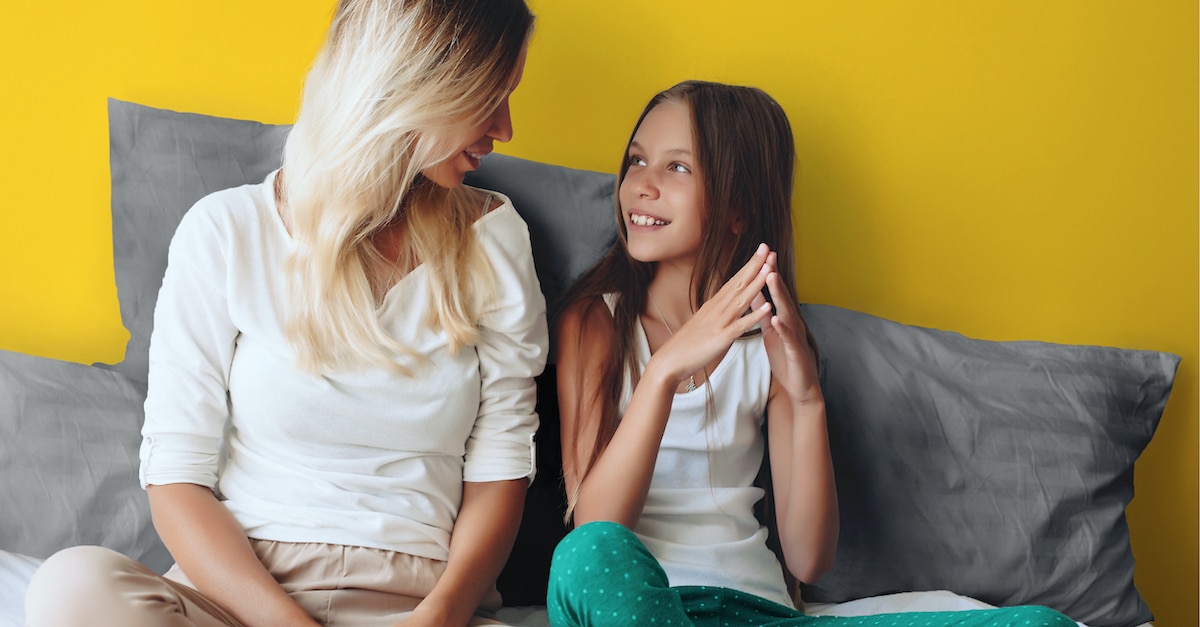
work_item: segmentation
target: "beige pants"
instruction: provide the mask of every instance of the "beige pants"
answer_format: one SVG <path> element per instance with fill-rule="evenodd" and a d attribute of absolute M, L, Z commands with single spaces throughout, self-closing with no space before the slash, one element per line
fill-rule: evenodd
<path fill-rule="evenodd" d="M 52 556 L 35 572 L 26 597 L 26 626 L 31 627 L 93 626 L 118 625 L 123 627 L 242 626 L 231 614 L 196 590 L 176 566 L 162 577 L 124 555 L 99 547 L 71 547 Z M 445 562 L 383 550 L 339 545 L 271 542 L 251 539 L 256 554 L 288 594 L 323 626 L 354 627 L 390 626 L 406 617 L 432 589 L 444 569 Z M 500 595 L 494 591 L 482 602 L 482 614 L 491 613 L 500 608 Z M 497 621 L 478 616 L 470 625 L 500 625 Z"/>

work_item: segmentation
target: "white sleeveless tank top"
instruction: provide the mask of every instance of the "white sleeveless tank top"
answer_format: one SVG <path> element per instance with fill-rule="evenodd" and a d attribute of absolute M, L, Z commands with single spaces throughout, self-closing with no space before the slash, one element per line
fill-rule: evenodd
<path fill-rule="evenodd" d="M 788 595 L 779 561 L 766 544 L 767 532 L 754 515 L 753 506 L 764 497 L 764 491 L 754 485 L 764 454 L 763 424 L 771 379 L 769 363 L 761 336 L 735 341 L 706 382 L 694 391 L 676 394 L 659 451 L 646 503 L 634 532 L 662 565 L 672 586 L 698 585 L 719 586 L 754 594 L 789 607 L 795 606 Z M 642 370 L 652 355 L 641 322 L 635 328 L 635 349 Z M 632 394 L 627 376 L 619 408 L 623 415 Z M 716 412 L 705 415 L 710 388 Z M 611 295 L 605 299 L 612 308 L 614 301 Z"/>

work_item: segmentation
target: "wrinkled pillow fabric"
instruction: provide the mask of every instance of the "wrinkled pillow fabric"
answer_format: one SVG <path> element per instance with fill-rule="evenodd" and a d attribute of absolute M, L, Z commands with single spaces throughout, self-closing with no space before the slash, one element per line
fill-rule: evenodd
<path fill-rule="evenodd" d="M 145 388 L 121 374 L 89 366 L 10 352 L 0 352 L 0 475 L 0 550 L 44 558 L 63 548 L 84 544 L 105 546 L 128 555 L 163 573 L 171 564 L 171 558 L 152 527 L 146 494 L 137 481 Z"/>
<path fill-rule="evenodd" d="M 803 590 L 807 601 L 836 602 L 900 591 L 949 590 L 996 605 L 1039 604 L 1049 606 L 1093 627 L 1121 627 L 1149 622 L 1151 613 L 1133 585 L 1134 564 L 1124 510 L 1133 496 L 1133 463 L 1152 438 L 1170 393 L 1179 358 L 1167 353 L 1033 342 L 979 341 L 954 333 L 900 324 L 863 313 L 822 305 L 804 305 L 801 311 L 816 340 L 822 359 L 822 379 L 841 514 L 841 531 L 833 570 Z"/>

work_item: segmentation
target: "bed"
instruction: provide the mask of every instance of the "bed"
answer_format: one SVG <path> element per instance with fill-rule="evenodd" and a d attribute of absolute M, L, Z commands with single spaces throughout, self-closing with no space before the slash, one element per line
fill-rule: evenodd
<path fill-rule="evenodd" d="M 807 303 L 801 309 L 821 348 L 822 372 L 842 522 L 834 569 L 801 590 L 811 613 L 844 615 L 1045 604 L 1090 627 L 1129 627 L 1148 624 L 1154 617 L 1133 584 L 1134 565 L 1124 510 L 1133 496 L 1133 465 L 1152 437 L 1172 388 L 1179 356 L 1162 352 L 1029 341 L 993 342 L 906 324 L 830 305 Z M 124 552 L 163 572 L 172 562 L 150 524 L 148 505 L 136 477 L 152 313 L 171 235 L 184 212 L 204 194 L 234 185 L 257 182 L 277 166 L 287 127 L 163 110 L 110 99 L 109 108 L 114 266 L 123 321 L 131 336 L 122 363 L 86 365 L 0 351 L 0 626 L 23 625 L 23 590 L 41 559 L 67 545 L 98 544 Z M 538 275 L 552 314 L 566 286 L 602 253 L 611 237 L 614 176 L 493 154 L 467 182 L 508 194 L 529 225 Z M 547 625 L 544 604 L 549 555 L 565 530 L 552 363 L 539 379 L 538 479 L 531 485 L 517 545 L 497 584 L 506 601 L 500 618 L 517 625 Z"/>

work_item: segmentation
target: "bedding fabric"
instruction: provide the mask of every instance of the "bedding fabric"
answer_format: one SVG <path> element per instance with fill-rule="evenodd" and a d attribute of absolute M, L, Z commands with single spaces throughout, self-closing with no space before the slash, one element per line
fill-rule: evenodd
<path fill-rule="evenodd" d="M 974 340 L 955 333 L 919 328 L 836 307 L 804 304 L 802 313 L 817 341 L 841 515 L 841 531 L 834 569 L 803 591 L 807 601 L 840 602 L 898 591 L 946 589 L 996 605 L 1041 604 L 1095 627 L 1123 627 L 1150 621 L 1151 613 L 1133 585 L 1133 560 L 1124 510 L 1133 495 L 1133 464 L 1152 437 L 1170 392 L 1180 357 L 1158 352 L 1031 342 L 994 342 Z"/>
<path fill-rule="evenodd" d="M 148 501 L 137 479 L 144 388 L 121 374 L 83 365 L 10 352 L 0 352 L 0 475 L 0 549 L 43 558 L 64 547 L 82 544 L 103 545 L 128 555 L 163 573 L 172 561 L 151 525 Z"/>
<path fill-rule="evenodd" d="M 807 612 L 812 615 L 853 616 L 900 612 L 951 611 L 982 609 L 993 607 L 977 600 L 944 591 L 905 593 L 863 599 L 841 604 L 821 604 L 810 606 Z M 30 579 L 42 560 L 0 550 L 0 627 L 24 627 L 24 597 Z M 518 627 L 550 627 L 546 607 L 535 606 L 503 607 L 496 617 L 504 623 Z"/>

